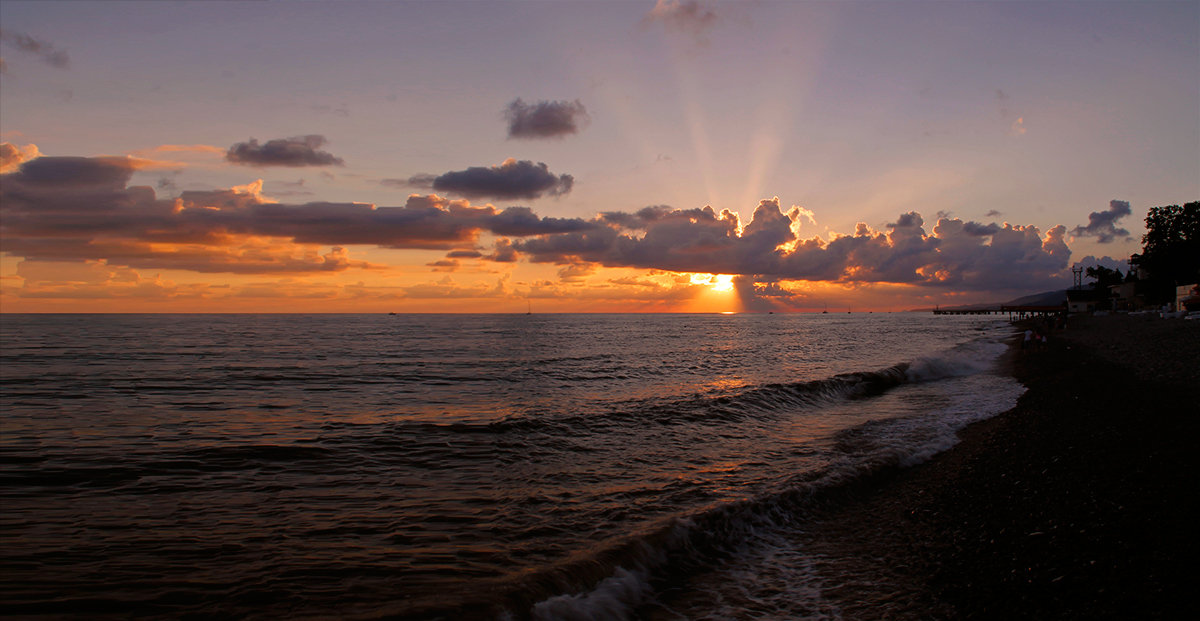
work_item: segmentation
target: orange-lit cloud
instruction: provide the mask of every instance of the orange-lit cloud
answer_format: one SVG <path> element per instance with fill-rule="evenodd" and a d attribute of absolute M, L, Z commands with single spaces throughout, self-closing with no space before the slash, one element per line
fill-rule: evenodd
<path fill-rule="evenodd" d="M 152 148 L 138 150 L 130 152 L 129 156 L 152 164 L 143 168 L 159 168 L 182 169 L 195 164 L 207 161 L 216 162 L 218 158 L 224 158 L 226 150 L 215 146 L 202 144 L 188 145 L 164 144 Z M 182 161 L 175 159 L 180 157 L 192 160 L 192 162 Z M 164 156 L 172 158 L 164 160 Z"/>
<path fill-rule="evenodd" d="M 797 283 L 828 283 L 842 288 L 881 283 L 946 291 L 1036 290 L 1058 286 L 1070 256 L 1061 224 L 1043 233 L 1034 226 L 982 223 L 941 216 L 930 230 L 919 212 L 904 213 L 878 230 L 859 222 L 853 234 L 802 237 L 803 225 L 816 223 L 815 213 L 801 207 L 783 210 L 778 198 L 762 200 L 746 224 L 734 212 L 652 206 L 634 212 L 608 211 L 589 219 L 543 217 L 526 207 L 497 208 L 433 195 L 410 195 L 402 207 L 382 207 L 360 203 L 278 203 L 263 194 L 262 180 L 229 189 L 184 192 L 177 198 L 159 198 L 152 188 L 128 185 L 134 172 L 148 165 L 142 159 L 123 157 L 28 157 L 16 148 L 6 151 L 20 166 L 4 175 L 0 192 L 4 253 L 31 261 L 89 261 L 130 268 L 230 274 L 334 274 L 354 270 L 381 270 L 387 266 L 362 259 L 353 246 L 441 251 L 444 258 L 419 260 L 427 272 L 485 272 L 488 261 L 505 271 L 520 263 L 557 265 L 558 280 L 528 285 L 530 295 L 550 294 L 578 300 L 601 294 L 607 298 L 677 300 L 677 296 L 716 293 L 711 276 L 707 282 L 619 281 L 600 277 L 600 269 L 652 270 L 656 273 L 724 275 L 746 309 L 812 305 L 813 293 Z M 393 295 L 423 298 L 501 296 L 494 283 L 467 286 L 445 279 L 422 285 L 406 284 Z"/>
<path fill-rule="evenodd" d="M 39 150 L 36 145 L 31 144 L 20 146 L 5 142 L 0 144 L 0 174 L 16 170 L 23 162 L 31 160 L 40 156 Z"/>
<path fill-rule="evenodd" d="M 1001 289 L 1046 286 L 1060 277 L 1070 255 L 1063 238 L 1064 227 L 1054 227 L 1044 238 L 1036 227 L 987 225 L 942 218 L 932 234 L 925 231 L 923 218 L 914 212 L 902 215 L 882 234 L 861 223 L 853 234 L 825 241 L 820 238 L 797 239 L 793 227 L 796 210 L 789 216 L 782 213 L 777 199 L 761 201 L 750 223 L 739 231 L 737 216 L 727 211 L 646 209 L 634 214 L 601 214 L 600 219 L 644 234 L 624 233 L 612 228 L 540 236 L 514 242 L 514 247 L 532 261 L 566 264 L 595 263 L 612 267 L 637 267 L 687 272 L 736 274 L 759 277 L 762 282 L 781 279 L 844 282 L 889 282 L 928 286 L 950 285 L 971 289 Z"/>
<path fill-rule="evenodd" d="M 343 252 L 318 254 L 314 245 L 340 246 L 362 244 L 391 248 L 462 250 L 475 248 L 478 236 L 485 231 L 501 235 L 529 235 L 575 230 L 596 225 L 576 220 L 540 218 L 522 206 L 499 210 L 491 206 L 475 207 L 464 201 L 444 199 L 435 195 L 411 196 L 403 207 L 381 207 L 358 203 L 278 204 L 262 194 L 262 180 L 226 190 L 183 192 L 178 199 L 159 199 L 152 188 L 128 185 L 133 172 L 146 164 L 135 158 L 41 157 L 24 162 L 18 170 L 4 175 L 0 196 L 5 223 L 5 252 L 37 260 L 102 259 L 141 267 L 241 273 L 283 271 L 325 271 L 367 266 L 345 259 Z"/>
<path fill-rule="evenodd" d="M 62 299 L 94 299 L 131 298 L 142 299 L 155 298 L 162 299 L 181 296 L 199 297 L 206 287 L 182 287 L 171 281 L 158 277 L 144 278 L 136 271 L 126 267 L 109 265 L 103 262 L 93 261 L 78 263 L 64 263 L 23 261 L 18 267 L 16 276 L 23 282 L 18 294 L 23 298 Z"/>

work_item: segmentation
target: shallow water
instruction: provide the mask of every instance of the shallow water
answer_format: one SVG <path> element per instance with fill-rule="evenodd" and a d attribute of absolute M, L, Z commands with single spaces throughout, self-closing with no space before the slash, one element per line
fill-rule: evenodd
<path fill-rule="evenodd" d="M 630 615 L 682 618 L 835 616 L 794 537 L 808 496 L 874 469 L 915 463 L 953 443 L 955 428 L 1011 407 L 1022 387 L 992 369 L 1012 328 L 994 318 L 893 314 L 850 315 L 139 315 L 3 316 L 0 358 L 2 397 L 0 547 L 3 551 L 4 607 L 13 614 L 287 616 L 586 618 Z"/>

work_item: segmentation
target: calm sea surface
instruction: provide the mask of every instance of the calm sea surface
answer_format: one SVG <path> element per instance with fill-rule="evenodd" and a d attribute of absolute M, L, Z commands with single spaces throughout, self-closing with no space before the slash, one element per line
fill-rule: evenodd
<path fill-rule="evenodd" d="M 916 463 L 953 444 L 955 429 L 1010 408 L 1024 388 L 993 368 L 1012 327 L 997 318 L 896 314 L 781 315 L 5 315 L 0 318 L 0 606 L 8 615 L 278 618 L 653 618 L 660 619 L 837 617 L 836 607 L 821 599 L 821 582 L 797 540 L 807 498 L 869 472 Z"/>

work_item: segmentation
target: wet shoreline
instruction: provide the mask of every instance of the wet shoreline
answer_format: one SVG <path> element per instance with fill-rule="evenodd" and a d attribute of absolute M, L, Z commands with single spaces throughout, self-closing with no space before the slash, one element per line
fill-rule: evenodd
<path fill-rule="evenodd" d="M 1194 518 L 1185 507 L 1195 492 L 1200 413 L 1195 386 L 1200 386 L 1200 322 L 1140 317 L 1073 318 L 1066 331 L 1053 333 L 1047 349 L 1021 353 L 1018 342 L 1009 356 L 1013 373 L 1029 389 L 1014 409 L 963 430 L 961 444 L 919 467 L 886 473 L 841 492 L 818 507 L 802 543 L 816 556 L 823 597 L 845 618 L 1181 618 L 1191 607 L 1190 589 L 1198 582 Z"/>

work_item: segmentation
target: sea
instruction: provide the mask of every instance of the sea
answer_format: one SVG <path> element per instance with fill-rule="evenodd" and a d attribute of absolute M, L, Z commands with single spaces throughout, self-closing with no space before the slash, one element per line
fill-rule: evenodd
<path fill-rule="evenodd" d="M 822 585 L 839 579 L 820 573 L 802 542 L 812 504 L 823 495 L 883 470 L 910 467 L 955 444 L 957 429 L 1011 408 L 1024 389 L 998 364 L 1015 329 L 1002 318 L 908 313 L 771 314 L 179 315 L 2 315 L 0 321 L 0 609 L 9 617 L 259 619 L 839 619 L 837 603 L 822 596 Z"/>

